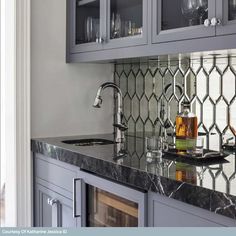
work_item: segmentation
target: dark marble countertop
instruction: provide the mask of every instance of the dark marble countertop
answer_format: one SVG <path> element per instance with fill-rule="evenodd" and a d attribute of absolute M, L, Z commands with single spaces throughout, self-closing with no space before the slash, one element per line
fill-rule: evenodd
<path fill-rule="evenodd" d="M 32 139 L 31 145 L 32 151 L 79 167 L 84 170 L 94 173 L 98 175 L 136 188 L 141 190 L 157 192 L 168 197 L 220 214 L 236 219 L 236 160 L 235 155 L 230 155 L 226 158 L 227 162 L 219 164 L 197 165 L 184 164 L 176 161 L 163 158 L 162 162 L 147 160 L 144 150 L 144 139 L 141 137 L 129 135 L 126 140 L 125 147 L 122 147 L 118 144 L 103 145 L 95 146 L 86 146 L 80 147 L 69 144 L 62 143 L 63 140 L 70 140 L 88 138 L 100 138 L 113 140 L 113 135 L 109 134 L 103 135 L 76 136 L 70 137 L 42 138 Z M 119 157 L 117 153 L 124 148 L 128 152 L 124 157 Z"/>

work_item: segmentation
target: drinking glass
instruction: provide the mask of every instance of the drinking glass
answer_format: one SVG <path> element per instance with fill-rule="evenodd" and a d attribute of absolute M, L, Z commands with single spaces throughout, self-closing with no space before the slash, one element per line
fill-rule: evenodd
<path fill-rule="evenodd" d="M 114 30 L 115 28 L 114 33 L 114 38 L 120 38 L 121 36 L 121 18 L 120 14 L 117 13 L 115 19 L 115 25 L 114 25 L 115 27 Z"/>
<path fill-rule="evenodd" d="M 91 17 L 87 17 L 86 21 L 85 22 L 85 41 L 87 42 L 91 42 L 93 37 L 93 18 Z"/>
<path fill-rule="evenodd" d="M 202 157 L 204 153 L 203 154 L 204 148 L 204 137 L 198 137 L 196 141 L 196 152 L 197 154 L 201 154 Z"/>
<path fill-rule="evenodd" d="M 93 21 L 92 32 L 92 39 L 95 43 L 96 42 L 99 40 L 100 32 L 100 20 L 97 18 L 93 18 L 92 23 Z"/>
<path fill-rule="evenodd" d="M 168 149 L 168 145 L 166 141 L 161 137 L 151 136 L 153 137 L 146 137 L 145 144 L 146 157 L 149 159 L 154 159 L 156 158 L 161 159 L 162 157 L 163 151 L 167 151 Z"/>
<path fill-rule="evenodd" d="M 112 40 L 115 36 L 115 14 L 113 11 L 111 21 L 111 38 Z"/>
<path fill-rule="evenodd" d="M 236 0 L 229 0 L 229 14 L 230 20 L 235 20 L 236 18 Z"/>
<path fill-rule="evenodd" d="M 194 25 L 196 21 L 199 17 L 198 11 L 199 5 L 199 0 L 182 0 L 181 7 L 182 13 L 184 17 L 188 20 L 190 26 Z"/>
<path fill-rule="evenodd" d="M 197 137 L 196 141 L 196 145 L 194 149 L 188 150 L 187 149 L 187 153 L 192 155 L 195 156 L 199 157 L 203 157 L 204 153 L 204 137 Z"/>

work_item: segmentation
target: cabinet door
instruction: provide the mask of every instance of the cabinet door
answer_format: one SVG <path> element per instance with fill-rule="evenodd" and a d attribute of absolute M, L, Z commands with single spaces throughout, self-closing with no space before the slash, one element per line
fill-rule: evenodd
<path fill-rule="evenodd" d="M 65 197 L 55 192 L 48 189 L 41 185 L 37 184 L 36 183 L 35 196 L 35 226 L 38 227 L 76 227 L 80 224 L 73 217 L 73 204 L 72 200 Z"/>
<path fill-rule="evenodd" d="M 149 0 L 108 0 L 107 29 L 107 41 L 104 45 L 104 49 L 115 48 L 133 46 L 147 44 L 148 37 L 147 36 L 148 32 L 147 28 L 148 16 L 148 8 Z"/>
<path fill-rule="evenodd" d="M 235 34 L 236 32 L 236 0 L 215 0 L 217 1 L 216 10 L 216 19 L 217 19 L 221 20 L 221 24 L 216 26 L 216 34 L 218 35 Z"/>
<path fill-rule="evenodd" d="M 215 0 L 174 0 L 152 0 L 153 6 L 152 5 L 153 12 L 153 33 L 152 38 L 154 43 L 166 42 L 173 41 L 206 37 L 215 36 L 215 27 L 211 26 L 209 21 L 209 26 L 205 26 L 204 23 L 206 20 L 211 19 L 215 16 L 215 10 L 216 4 Z"/>
<path fill-rule="evenodd" d="M 194 206 L 189 205 L 184 203 L 155 193 L 149 192 L 148 201 L 148 208 L 149 212 L 148 217 L 148 226 L 151 227 L 219 227 L 226 226 L 235 227 L 236 223 L 234 219 L 228 218 Z"/>
<path fill-rule="evenodd" d="M 106 0 L 67 0 L 67 20 L 68 22 L 67 27 L 68 45 L 70 53 L 74 53 L 90 51 L 94 51 L 103 49 L 102 40 L 106 34 L 105 29 L 106 31 Z"/>

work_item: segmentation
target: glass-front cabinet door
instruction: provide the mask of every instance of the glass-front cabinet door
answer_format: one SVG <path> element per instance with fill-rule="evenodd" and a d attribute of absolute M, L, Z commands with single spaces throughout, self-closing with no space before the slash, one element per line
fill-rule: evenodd
<path fill-rule="evenodd" d="M 216 18 L 222 21 L 221 24 L 216 27 L 216 34 L 219 35 L 232 34 L 236 33 L 236 0 L 215 0 L 217 1 L 216 10 Z"/>
<path fill-rule="evenodd" d="M 134 46 L 138 45 L 147 44 L 147 32 L 148 10 L 148 0 L 108 0 L 108 5 L 107 36 L 107 41 L 106 48 L 124 47 L 129 46 Z"/>
<path fill-rule="evenodd" d="M 207 37 L 215 35 L 215 28 L 211 24 L 211 19 L 215 17 L 215 0 L 153 0 L 153 39 L 154 43 L 174 41 L 195 38 Z"/>
<path fill-rule="evenodd" d="M 69 14 L 68 14 L 70 25 L 70 44 L 71 52 L 73 53 L 87 51 L 94 51 L 102 49 L 102 40 L 106 32 L 105 22 L 106 8 L 106 0 L 68 0 L 68 10 Z"/>

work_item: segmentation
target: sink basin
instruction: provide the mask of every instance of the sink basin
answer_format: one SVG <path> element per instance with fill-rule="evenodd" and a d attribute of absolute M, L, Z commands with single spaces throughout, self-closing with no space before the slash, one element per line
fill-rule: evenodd
<path fill-rule="evenodd" d="M 80 139 L 76 140 L 66 140 L 61 142 L 67 144 L 68 144 L 76 146 L 88 146 L 105 145 L 114 144 L 115 142 L 110 140 L 102 139 Z"/>

